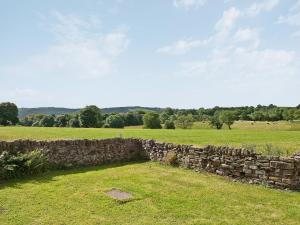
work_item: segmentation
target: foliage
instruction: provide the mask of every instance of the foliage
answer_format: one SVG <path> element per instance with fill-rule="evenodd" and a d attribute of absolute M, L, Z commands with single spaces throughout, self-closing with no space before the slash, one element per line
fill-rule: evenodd
<path fill-rule="evenodd" d="M 122 107 L 110 109 L 103 109 L 106 113 L 102 115 L 100 110 L 95 106 L 89 106 L 81 110 L 78 117 L 74 114 L 74 110 L 69 114 L 53 115 L 55 121 L 54 126 L 63 127 L 71 126 L 72 127 L 101 127 L 109 116 L 110 120 L 119 114 L 118 119 L 123 118 L 124 126 L 133 126 L 144 125 L 143 116 L 152 109 L 155 111 L 159 112 L 160 123 L 163 124 L 167 121 L 177 122 L 177 127 L 187 128 L 191 126 L 191 121 L 196 122 L 203 122 L 210 121 L 212 127 L 219 129 L 221 129 L 225 123 L 230 128 L 234 121 L 242 120 L 251 121 L 273 121 L 286 120 L 292 122 L 296 120 L 300 120 L 300 109 L 296 107 L 281 107 L 271 104 L 267 106 L 259 105 L 255 107 L 251 106 L 235 107 L 220 107 L 192 109 L 173 109 L 168 107 L 164 109 L 156 108 L 130 107 Z M 47 126 L 50 126 L 49 118 L 45 115 L 38 114 L 34 115 L 29 115 L 21 119 L 20 124 L 26 126 L 44 126 L 45 121 L 40 122 L 42 119 L 47 121 Z M 184 123 L 187 117 L 190 119 L 187 127 Z M 103 127 L 116 127 L 106 123 Z M 57 110 L 65 111 L 69 109 L 57 108 Z M 137 111 L 129 111 L 127 110 L 137 109 Z M 56 108 L 53 108 L 54 112 L 57 113 Z M 44 110 L 44 108 L 39 108 L 40 110 Z M 117 112 L 111 111 L 116 109 Z M 118 128 L 123 126 L 117 125 Z M 51 112 L 52 108 L 48 108 Z"/>
<path fill-rule="evenodd" d="M 59 115 L 55 117 L 55 121 L 54 126 L 57 127 L 64 127 L 68 126 L 69 122 L 71 118 L 71 115 L 65 114 L 61 115 Z"/>
<path fill-rule="evenodd" d="M 190 114 L 186 115 L 184 115 L 178 116 L 176 120 L 175 119 L 176 128 L 187 129 L 191 128 L 193 124 L 193 116 Z"/>
<path fill-rule="evenodd" d="M 110 115 L 110 116 L 106 118 L 105 127 L 108 128 L 124 128 L 124 120 L 123 116 L 120 115 L 122 114 L 116 114 L 114 115 Z"/>
<path fill-rule="evenodd" d="M 235 117 L 234 112 L 230 111 L 222 111 L 219 115 L 219 119 L 220 123 L 224 123 L 229 127 L 227 128 L 231 129 L 231 125 L 234 123 L 235 119 Z"/>
<path fill-rule="evenodd" d="M 173 121 L 171 120 L 166 120 L 164 124 L 164 129 L 175 129 L 175 125 Z"/>
<path fill-rule="evenodd" d="M 94 127 L 101 127 L 102 125 L 102 116 L 101 111 L 98 107 L 94 105 L 89 105 L 91 106 L 87 106 L 80 111 L 79 116 L 80 126 L 83 127 L 87 128 Z"/>
<path fill-rule="evenodd" d="M 144 128 L 149 129 L 160 129 L 162 128 L 160 123 L 159 114 L 157 113 L 151 112 L 147 112 L 144 116 L 143 118 Z"/>
<path fill-rule="evenodd" d="M 44 127 L 53 127 L 55 123 L 55 119 L 53 115 L 45 115 L 39 122 L 39 126 Z"/>
<path fill-rule="evenodd" d="M 222 129 L 223 125 L 223 121 L 220 120 L 220 114 L 217 110 L 212 117 L 210 119 L 210 125 L 215 128 L 219 130 L 220 129 Z"/>
<path fill-rule="evenodd" d="M 293 109 L 285 109 L 283 112 L 283 119 L 287 121 L 293 121 L 295 119 L 294 114 L 295 114 L 295 110 Z"/>
<path fill-rule="evenodd" d="M 40 150 L 35 150 L 28 152 L 24 153 L 20 153 L 14 154 L 10 152 L 4 151 L 0 156 L 0 180 L 3 179 L 17 178 L 20 177 L 27 175 L 34 175 L 45 171 L 46 170 L 48 165 L 44 156 Z"/>
<path fill-rule="evenodd" d="M 124 125 L 127 126 L 131 126 L 142 125 L 143 123 L 143 114 L 140 113 L 136 111 L 134 111 L 126 113 L 123 115 L 124 119 Z"/>
<path fill-rule="evenodd" d="M 169 115 L 165 112 L 164 112 L 160 114 L 160 121 L 163 125 L 167 120 L 169 120 L 170 115 Z"/>
<path fill-rule="evenodd" d="M 5 103 L 0 103 L 0 125 L 5 125 L 3 126 L 11 125 L 15 125 L 18 121 L 18 110 L 17 106 L 13 103 L 7 102 L 3 102 Z"/>
<path fill-rule="evenodd" d="M 79 128 L 80 126 L 79 116 L 78 115 L 74 115 L 76 116 L 72 116 L 74 117 L 70 119 L 68 123 L 68 126 L 71 127 L 75 128 Z"/>

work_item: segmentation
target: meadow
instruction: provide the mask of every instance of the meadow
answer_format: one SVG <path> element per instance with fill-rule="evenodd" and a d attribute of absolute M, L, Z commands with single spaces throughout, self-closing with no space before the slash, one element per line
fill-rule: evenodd
<path fill-rule="evenodd" d="M 54 171 L 50 171 L 41 175 L 7 181 L 0 183 L 0 224 L 10 225 L 33 224 L 83 224 L 89 225 L 100 224 L 232 224 L 299 224 L 300 218 L 300 196 L 299 192 L 280 191 L 261 186 L 233 182 L 227 178 L 205 173 L 198 173 L 180 168 L 171 167 L 153 162 L 138 162 L 132 163 Z M 209 144 L 233 146 L 237 147 L 246 146 L 250 147 L 255 145 L 257 150 L 265 153 L 267 143 L 281 150 L 283 154 L 290 154 L 300 149 L 300 131 L 290 124 L 286 122 L 266 123 L 236 122 L 232 130 L 225 129 L 219 130 L 211 129 L 204 123 L 195 123 L 193 129 L 159 130 L 142 129 L 142 127 L 128 127 L 124 129 L 92 128 L 0 127 L 0 140 L 32 139 L 39 140 L 78 139 L 96 139 L 118 137 L 135 137 L 184 144 L 190 144 L 201 146 Z M 112 199 L 104 193 L 114 187 L 133 194 L 133 198 L 125 202 Z"/>
<path fill-rule="evenodd" d="M 289 192 L 269 189 L 265 187 L 238 183 L 233 182 L 225 178 L 205 173 L 196 173 L 192 171 L 167 166 L 151 162 L 135 163 L 124 165 L 116 165 L 51 172 L 35 177 L 13 180 L 0 185 L 0 223 L 4 225 L 43 224 L 83 224 L 87 225 L 98 224 L 162 224 L 241 224 L 299 224 L 300 218 L 300 194 L 296 192 Z M 131 200 L 124 202 L 112 199 L 104 193 L 112 188 L 118 188 L 134 195 Z"/>
<path fill-rule="evenodd" d="M 195 123 L 193 129 L 177 129 L 173 130 L 157 129 L 142 129 L 142 127 L 128 127 L 124 129 L 96 128 L 65 128 L 25 127 L 0 127 L 0 140 L 32 139 L 39 140 L 75 139 L 97 139 L 117 137 L 134 137 L 148 139 L 155 139 L 161 141 L 182 144 L 190 144 L 198 146 L 202 146 L 210 144 L 215 145 L 223 145 L 235 147 L 241 147 L 254 148 L 258 152 L 266 153 L 270 146 L 278 151 L 283 155 L 288 155 L 294 152 L 300 151 L 300 130 L 297 129 L 299 122 L 292 123 L 280 121 L 281 122 L 238 122 L 234 124 L 232 130 L 225 129 L 219 130 L 208 128 L 206 123 Z"/>

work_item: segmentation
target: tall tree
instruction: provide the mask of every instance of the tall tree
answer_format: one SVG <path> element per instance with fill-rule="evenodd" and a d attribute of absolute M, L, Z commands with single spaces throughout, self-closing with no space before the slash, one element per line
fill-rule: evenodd
<path fill-rule="evenodd" d="M 213 116 L 210 117 L 210 125 L 215 128 L 217 129 L 221 129 L 223 126 L 223 121 L 220 120 L 220 112 L 216 111 Z"/>
<path fill-rule="evenodd" d="M 231 129 L 231 125 L 234 123 L 235 119 L 235 117 L 234 112 L 230 111 L 224 111 L 220 113 L 219 118 L 221 122 L 225 123 L 228 127 L 230 129 Z"/>
<path fill-rule="evenodd" d="M 7 102 L 5 102 L 0 104 L 0 125 L 5 125 L 3 126 L 10 125 L 14 125 L 19 121 L 18 118 L 18 110 L 17 106 L 13 103 Z"/>
<path fill-rule="evenodd" d="M 157 113 L 151 112 L 147 112 L 144 116 L 143 118 L 144 128 L 153 129 L 160 129 L 162 128 L 160 122 L 159 114 Z"/>
<path fill-rule="evenodd" d="M 94 127 L 94 128 L 103 126 L 102 125 L 102 116 L 101 111 L 98 107 L 94 105 L 89 105 L 91 106 L 87 106 L 80 111 L 79 115 L 79 119 L 81 127 L 89 128 L 90 127 Z"/>

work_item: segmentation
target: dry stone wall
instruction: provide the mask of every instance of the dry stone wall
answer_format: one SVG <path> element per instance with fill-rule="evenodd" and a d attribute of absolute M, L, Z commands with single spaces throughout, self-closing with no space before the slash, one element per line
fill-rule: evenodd
<path fill-rule="evenodd" d="M 145 159 L 167 163 L 168 155 L 172 154 L 175 158 L 176 163 L 180 166 L 198 171 L 205 171 L 228 177 L 245 182 L 257 184 L 263 184 L 272 187 L 282 189 L 300 189 L 300 154 L 295 154 L 289 157 L 273 157 L 265 156 L 243 149 L 224 147 L 208 146 L 201 148 L 195 147 L 188 145 L 180 145 L 165 143 L 160 143 L 153 140 L 129 139 L 116 138 L 112 139 L 90 140 L 68 140 L 46 141 L 18 140 L 10 142 L 0 141 L 0 156 L 3 151 L 20 152 L 27 152 L 36 149 L 40 149 L 44 154 L 49 162 L 56 165 L 69 167 L 78 166 L 87 166 L 100 165 L 121 162 L 127 162 Z"/>
<path fill-rule="evenodd" d="M 199 148 L 187 145 L 177 145 L 166 143 L 158 143 L 152 140 L 145 140 L 143 143 L 143 147 L 148 154 L 151 160 L 156 161 L 165 162 L 169 153 L 175 153 L 178 165 L 183 167 L 192 169 L 198 171 L 205 171 L 217 174 L 223 176 L 227 176 L 242 181 L 257 184 L 263 184 L 272 187 L 282 189 L 300 189 L 300 155 L 296 154 L 290 157 L 274 157 L 264 156 L 245 149 L 237 149 L 226 147 L 207 146 L 202 148 Z"/>
<path fill-rule="evenodd" d="M 31 151 L 35 149 L 40 149 L 50 163 L 60 166 L 72 167 L 73 166 L 89 166 L 107 164 L 119 162 L 127 162 L 141 159 L 145 157 L 143 154 L 141 141 L 137 139 L 127 139 L 115 138 L 113 139 L 91 140 L 68 140 L 46 141 L 18 140 L 11 142 L 0 141 L 0 156 L 2 151 L 23 152 Z"/>

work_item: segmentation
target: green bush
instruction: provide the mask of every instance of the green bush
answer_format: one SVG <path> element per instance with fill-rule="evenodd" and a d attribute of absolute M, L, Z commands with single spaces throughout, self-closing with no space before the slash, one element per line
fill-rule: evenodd
<path fill-rule="evenodd" d="M 164 124 L 164 129 L 175 129 L 175 125 L 173 121 L 169 120 L 166 120 Z"/>
<path fill-rule="evenodd" d="M 114 128 L 124 128 L 124 117 L 120 114 L 113 115 L 113 114 L 109 116 L 106 119 L 105 127 Z"/>
<path fill-rule="evenodd" d="M 43 154 L 40 150 L 34 150 L 29 152 L 23 153 L 18 153 L 14 154 L 10 152 L 4 151 L 0 156 L 0 180 L 3 179 L 19 178 L 28 175 L 33 175 L 41 173 L 47 170 L 48 166 L 47 162 Z"/>
<path fill-rule="evenodd" d="M 160 129 L 162 128 L 160 123 L 159 114 L 157 113 L 152 112 L 148 112 L 144 115 L 143 120 L 144 128 L 149 129 Z"/>

